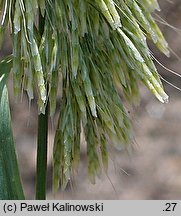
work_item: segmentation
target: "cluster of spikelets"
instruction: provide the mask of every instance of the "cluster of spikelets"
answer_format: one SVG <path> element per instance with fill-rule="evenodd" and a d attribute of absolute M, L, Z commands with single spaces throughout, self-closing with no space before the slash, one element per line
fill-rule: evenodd
<path fill-rule="evenodd" d="M 43 114 L 48 100 L 50 105 L 50 117 L 55 113 L 58 88 L 62 96 L 61 100 L 60 115 L 55 137 L 54 152 L 54 171 L 53 176 L 55 189 L 59 188 L 59 183 L 64 189 L 71 177 L 72 171 L 78 169 L 80 157 L 80 140 L 83 135 L 87 146 L 87 158 L 88 174 L 92 182 L 96 181 L 95 176 L 100 174 L 103 169 L 107 170 L 108 162 L 108 144 L 114 146 L 119 149 L 126 148 L 131 139 L 131 124 L 126 110 L 118 93 L 117 84 L 122 90 L 122 97 L 130 103 L 136 103 L 139 97 L 138 82 L 142 81 L 159 100 L 164 103 L 168 101 L 168 97 L 164 91 L 147 44 L 147 39 L 151 39 L 164 54 L 169 55 L 168 46 L 161 32 L 150 13 L 160 9 L 156 0 L 40 0 L 0 0 L 1 21 L 0 36 L 1 42 L 5 28 L 9 25 L 13 46 L 13 59 L 14 91 L 17 98 L 25 88 L 31 101 L 34 97 L 35 86 L 38 93 L 38 104 L 39 112 Z M 38 16 L 42 19 L 41 26 L 38 26 L 37 21 Z"/>

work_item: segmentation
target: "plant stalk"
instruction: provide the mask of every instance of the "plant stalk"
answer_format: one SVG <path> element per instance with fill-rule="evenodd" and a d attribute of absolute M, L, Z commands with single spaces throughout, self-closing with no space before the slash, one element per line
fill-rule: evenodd
<path fill-rule="evenodd" d="M 39 200 L 45 200 L 46 198 L 46 187 L 47 169 L 47 150 L 48 132 L 48 113 L 49 113 L 48 109 L 48 105 L 47 105 L 45 113 L 45 116 L 44 114 L 40 114 L 38 118 L 38 132 L 37 151 L 37 158 L 36 177 L 36 199 Z"/>
<path fill-rule="evenodd" d="M 47 169 L 47 163 L 48 135 L 48 124 L 49 108 L 49 104 L 47 101 L 47 105 L 45 110 L 45 114 L 40 114 L 38 117 L 38 126 L 37 145 L 37 156 L 36 175 L 36 199 L 39 200 L 45 200 L 46 198 L 46 189 Z M 41 37 L 43 34 L 45 21 L 43 16 L 42 16 L 40 10 L 39 12 L 39 30 Z"/>

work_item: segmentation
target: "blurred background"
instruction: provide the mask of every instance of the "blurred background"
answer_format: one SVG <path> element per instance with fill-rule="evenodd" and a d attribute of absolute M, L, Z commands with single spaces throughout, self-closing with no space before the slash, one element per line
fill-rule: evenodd
<path fill-rule="evenodd" d="M 101 178 L 97 180 L 96 184 L 92 185 L 87 178 L 86 161 L 86 150 L 82 148 L 80 169 L 78 175 L 75 174 L 71 183 L 64 192 L 60 191 L 55 194 L 52 193 L 51 182 L 51 176 L 52 170 L 51 165 L 54 130 L 56 126 L 50 120 L 49 139 L 49 151 L 48 182 L 47 186 L 48 190 L 48 199 L 181 199 L 181 92 L 167 83 L 163 81 L 167 93 L 170 97 L 170 101 L 167 105 L 160 104 L 143 85 L 140 86 L 141 96 L 141 103 L 139 107 L 135 108 L 128 108 L 134 125 L 134 135 L 135 139 L 132 145 L 134 150 L 129 155 L 127 152 L 111 150 L 110 155 L 110 162 L 108 174 L 104 174 Z M 12 79 L 10 79 L 9 84 L 14 136 L 16 141 L 17 151 L 24 189 L 27 199 L 34 199 L 35 189 L 36 145 L 37 113 L 36 104 L 32 103 L 30 107 L 25 94 L 21 102 L 15 103 L 12 92 Z M 165 35 L 170 47 L 173 52 L 170 58 L 164 56 L 159 53 L 151 43 L 150 48 L 153 52 L 157 60 L 163 65 L 181 74 L 181 60 L 177 57 L 181 58 L 181 4 L 180 0 L 159 0 L 162 11 L 157 14 L 172 25 L 180 30 L 175 30 L 167 25 L 159 24 Z M 164 69 L 161 65 L 155 62 L 160 73 L 166 80 L 181 88 L 181 78 Z M 11 45 L 7 39 L 0 53 L 1 57 L 11 52 Z"/>

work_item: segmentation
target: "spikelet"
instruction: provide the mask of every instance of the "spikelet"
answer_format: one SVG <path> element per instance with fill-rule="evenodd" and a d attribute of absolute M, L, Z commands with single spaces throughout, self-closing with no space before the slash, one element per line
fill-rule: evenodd
<path fill-rule="evenodd" d="M 157 0 L 142 0 L 140 1 L 143 6 L 144 4 L 145 9 L 150 12 L 153 12 L 155 10 L 160 11 L 160 7 Z"/>

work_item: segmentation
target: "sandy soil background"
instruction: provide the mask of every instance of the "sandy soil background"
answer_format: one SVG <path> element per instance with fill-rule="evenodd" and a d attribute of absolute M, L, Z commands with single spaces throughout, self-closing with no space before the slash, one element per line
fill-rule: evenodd
<path fill-rule="evenodd" d="M 82 150 L 82 159 L 78 176 L 75 176 L 73 181 L 66 191 L 53 195 L 51 189 L 51 157 L 53 142 L 53 125 L 49 132 L 49 158 L 48 181 L 48 198 L 51 199 L 141 199 L 181 199 L 181 93 L 169 85 L 165 83 L 165 88 L 170 97 L 170 102 L 165 105 L 159 103 L 144 86 L 140 86 L 142 98 L 140 106 L 130 110 L 134 124 L 135 134 L 134 151 L 129 155 L 125 152 L 120 152 L 113 150 L 110 153 L 110 164 L 108 174 L 101 177 L 95 185 L 90 184 L 86 176 L 85 159 L 85 149 Z M 10 95 L 13 126 L 23 183 L 27 199 L 34 199 L 34 194 L 36 154 L 36 145 L 37 113 L 35 104 L 32 104 L 30 111 L 26 96 L 24 96 L 22 103 L 14 104 L 13 95 Z M 181 29 L 181 4 L 180 0 L 172 0 L 172 2 L 163 0 L 159 2 L 163 10 L 159 15 L 169 23 Z M 181 31 L 177 32 L 165 25 L 160 25 L 164 32 L 172 50 L 181 58 Z M 181 73 L 181 61 L 173 54 L 169 59 L 160 54 L 151 44 L 150 49 L 154 50 L 155 56 L 163 65 Z M 167 71 L 157 64 L 160 74 L 171 83 L 181 87 L 181 79 Z M 3 50 L 3 54 L 7 54 L 10 49 L 10 45 L 6 43 Z M 8 86 L 12 86 L 11 79 Z"/>

